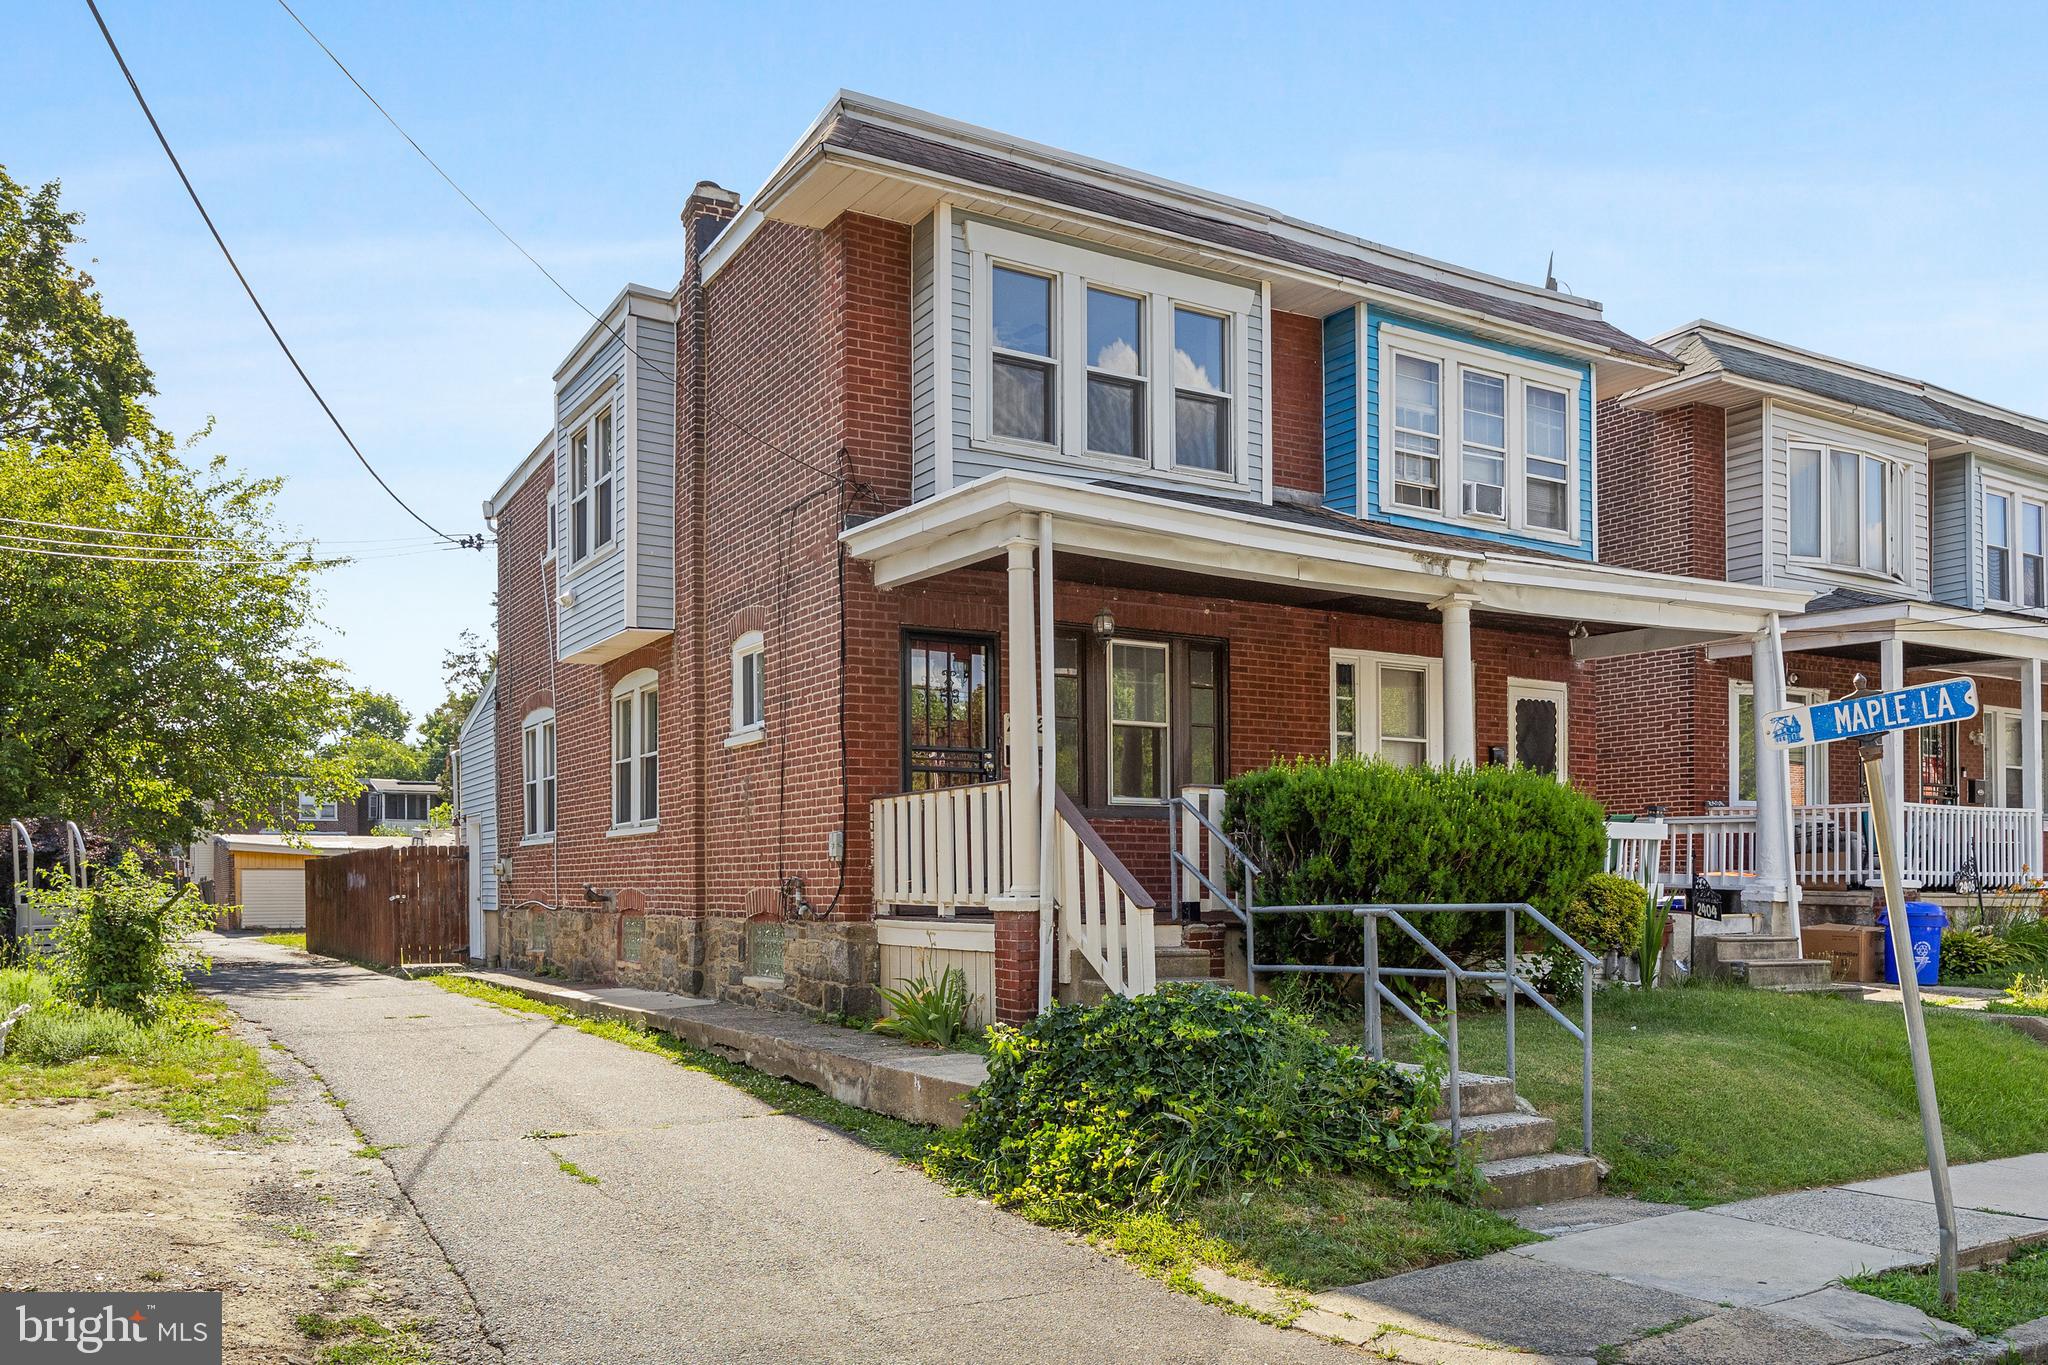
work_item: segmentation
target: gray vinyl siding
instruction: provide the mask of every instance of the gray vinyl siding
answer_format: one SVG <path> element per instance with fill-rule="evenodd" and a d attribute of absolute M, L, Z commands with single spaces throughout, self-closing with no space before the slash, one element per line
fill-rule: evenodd
<path fill-rule="evenodd" d="M 1765 449 L 1768 582 L 1774 586 L 1811 586 L 1822 592 L 1837 586 L 1925 599 L 1929 590 L 1929 541 L 1928 452 L 1925 444 L 1846 424 L 1836 419 L 1773 400 L 1765 406 Z M 1904 467 L 1906 527 L 1902 547 L 1905 561 L 1902 581 L 1790 560 L 1789 444 L 1820 441 L 1893 459 Z"/>
<path fill-rule="evenodd" d="M 636 317 L 631 320 L 636 330 L 634 343 L 639 359 L 635 369 L 634 483 L 633 489 L 636 616 L 634 624 L 645 629 L 673 629 L 675 608 L 674 551 L 675 438 L 674 326 L 652 319 Z"/>
<path fill-rule="evenodd" d="M 1760 583 L 1764 580 L 1763 437 L 1762 403 L 1758 402 L 1726 413 L 1725 436 L 1725 500 L 1726 576 L 1731 582 Z"/>
<path fill-rule="evenodd" d="M 1247 320 L 1247 374 L 1237 401 L 1246 403 L 1246 482 L 1241 486 L 1219 486 L 1215 481 L 1183 479 L 1153 468 L 1111 473 L 1095 466 L 1079 466 L 1055 455 L 1042 458 L 978 449 L 973 440 L 972 399 L 972 261 L 967 239 L 968 216 L 957 212 L 951 217 L 953 478 L 955 487 L 1003 469 L 1021 469 L 1168 489 L 1194 488 L 1225 495 L 1236 493 L 1249 498 L 1262 498 L 1266 457 L 1264 348 L 1266 323 L 1263 298 L 1254 284 Z M 1145 259 L 1092 241 L 1072 241 L 1073 245 L 1093 252 Z M 1003 221 L 1004 228 L 1029 234 L 1034 230 L 1018 223 Z M 1158 262 L 1163 268 L 1186 269 L 1180 265 Z M 1068 240 L 1036 232 L 1053 240 Z M 913 325 L 913 349 L 918 343 Z"/>
<path fill-rule="evenodd" d="M 557 590 L 573 594 L 573 600 L 560 609 L 559 657 L 571 658 L 631 629 L 672 630 L 675 611 L 674 550 L 674 325 L 628 312 L 621 329 L 632 341 L 630 354 L 621 336 L 610 337 L 590 360 L 558 386 L 555 478 L 558 524 Z M 569 453 L 572 434 L 606 403 L 611 405 L 615 448 L 611 543 L 577 564 L 571 564 Z"/>
<path fill-rule="evenodd" d="M 476 819 L 480 829 L 480 858 L 484 871 L 479 880 L 481 907 L 487 911 L 497 909 L 497 878 L 493 870 L 498 856 L 496 686 L 489 685 L 465 725 L 459 740 L 460 815 Z"/>
<path fill-rule="evenodd" d="M 1958 455 L 1932 461 L 1929 474 L 1931 594 L 1938 601 L 1959 605 L 1977 605 L 1972 573 L 1973 547 L 1977 540 L 1973 532 L 1976 478 L 1970 455 Z"/>
<path fill-rule="evenodd" d="M 2028 502 L 2048 503 L 2048 483 L 2039 474 L 1996 462 L 1983 454 L 1952 457 L 1944 463 L 1960 465 L 1969 462 L 1962 507 L 1967 521 L 1960 568 L 1968 583 L 1968 605 L 1976 609 L 2036 616 L 2048 615 L 2048 609 L 2029 608 L 2013 603 L 1994 602 L 1989 598 L 1985 564 L 1986 528 L 1983 502 L 1988 485 Z M 2016 519 L 2011 550 L 2012 591 L 2017 599 L 2021 591 L 2023 532 Z"/>
<path fill-rule="evenodd" d="M 936 329 L 933 324 L 936 290 L 934 267 L 936 214 L 928 216 L 914 228 L 912 237 L 911 368 L 912 501 L 929 498 L 936 491 L 937 415 Z"/>

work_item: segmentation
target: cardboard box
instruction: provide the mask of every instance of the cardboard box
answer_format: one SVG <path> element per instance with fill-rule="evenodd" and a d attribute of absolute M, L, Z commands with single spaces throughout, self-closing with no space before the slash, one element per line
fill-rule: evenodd
<path fill-rule="evenodd" d="M 1804 951 L 1809 958 L 1821 958 L 1830 961 L 1832 979 L 1837 982 L 1875 982 L 1883 980 L 1884 930 L 1879 927 L 1841 924 L 1808 925 L 1803 931 Z"/>

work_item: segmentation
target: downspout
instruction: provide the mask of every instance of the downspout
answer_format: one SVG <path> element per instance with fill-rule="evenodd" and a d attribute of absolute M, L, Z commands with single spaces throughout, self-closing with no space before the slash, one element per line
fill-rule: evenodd
<path fill-rule="evenodd" d="M 1055 719 L 1052 709 L 1055 683 L 1054 602 L 1052 516 L 1041 511 L 1038 530 L 1039 724 L 1040 773 L 1038 1006 L 1041 1013 L 1050 1008 L 1053 993 L 1055 873 L 1057 843 L 1055 798 L 1057 781 Z"/>
<path fill-rule="evenodd" d="M 1790 749 L 1774 746 L 1772 761 L 1779 765 L 1783 824 L 1787 835 L 1785 851 L 1786 895 L 1796 954 L 1803 959 L 1804 953 L 1794 806 L 1790 789 Z M 1775 690 L 1780 704 L 1789 705 L 1782 624 L 1779 614 L 1774 611 L 1769 614 L 1768 634 L 1772 664 L 1777 681 Z"/>

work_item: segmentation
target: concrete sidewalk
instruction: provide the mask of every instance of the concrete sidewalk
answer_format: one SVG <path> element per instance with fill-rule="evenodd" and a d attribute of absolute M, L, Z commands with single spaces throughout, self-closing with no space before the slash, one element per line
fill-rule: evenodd
<path fill-rule="evenodd" d="M 1938 1247 L 1931 1188 L 1925 1171 L 1873 1181 L 1765 1197 L 1698 1211 L 1600 1198 L 1523 1211 L 1523 1221 L 1550 1240 L 1474 1261 L 1449 1264 L 1314 1296 L 1316 1308 L 1300 1326 L 1419 1363 L 1599 1359 L 1622 1362 L 1933 1362 L 2004 1350 L 1916 1310 L 1845 1290 L 1837 1282 L 1846 1275 L 1930 1263 Z M 2000 1260 L 2021 1246 L 2048 1239 L 2048 1153 L 1958 1166 L 1953 1171 L 1964 1265 Z M 2048 1359 L 2048 1333 L 2035 1333 L 2044 1354 L 2024 1358 Z"/>
<path fill-rule="evenodd" d="M 925 1176 L 839 1132 L 780 1113 L 712 1077 L 536 1017 L 499 1010 L 446 991 L 245 939 L 208 938 L 217 968 L 204 987 L 312 1067 L 392 1174 L 476 1302 L 491 1340 L 519 1365 L 700 1361 L 1355 1361 L 1345 1347 L 1229 1314 L 1144 1278 L 1120 1260 L 969 1198 L 956 1198 Z"/>

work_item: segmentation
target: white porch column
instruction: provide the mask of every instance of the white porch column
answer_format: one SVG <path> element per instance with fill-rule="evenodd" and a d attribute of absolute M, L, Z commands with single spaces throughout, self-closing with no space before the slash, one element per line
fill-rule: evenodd
<path fill-rule="evenodd" d="M 1780 656 L 1768 634 L 1752 642 L 1752 734 L 1745 739 L 1753 746 L 1756 787 L 1756 865 L 1758 900 L 1768 901 L 1765 932 L 1775 935 L 1795 931 L 1789 915 L 1796 875 L 1792 865 L 1788 770 L 1784 752 L 1766 742 L 1767 716 L 1785 705 Z"/>
<path fill-rule="evenodd" d="M 1884 781 L 1891 806 L 1894 846 L 1899 849 L 1902 863 L 1905 859 L 1905 805 L 1906 791 L 1903 732 L 1895 730 L 1885 734 L 1882 743 Z M 1905 686 L 1905 668 L 1903 660 L 1903 641 L 1895 636 L 1879 641 L 1881 690 L 1890 691 Z"/>
<path fill-rule="evenodd" d="M 1007 544 L 1008 731 L 1008 763 L 1011 809 L 1011 877 L 1008 894 L 1014 900 L 1035 902 L 1040 892 L 1040 761 L 1037 704 L 1036 622 L 1033 541 L 1019 538 Z"/>
<path fill-rule="evenodd" d="M 2031 871 L 2038 876 L 2043 870 L 2042 847 L 2041 733 L 2043 664 L 2038 657 L 2019 660 L 2021 703 L 2022 806 L 2032 813 L 2024 846 L 2027 850 L 2026 860 Z M 1994 803 L 2003 797 L 1994 791 Z M 1989 774 L 1994 784 L 1998 775 Z"/>
<path fill-rule="evenodd" d="M 1434 604 L 1442 620 L 1442 665 L 1444 760 L 1446 764 L 1476 764 L 1476 689 L 1471 634 L 1471 599 L 1453 595 Z"/>
<path fill-rule="evenodd" d="M 1056 713 L 1054 704 L 1056 655 L 1052 516 L 1042 512 L 1038 518 L 1037 583 L 1039 688 L 1042 708 L 1039 750 L 1040 844 L 1038 1002 L 1041 1013 L 1052 1004 L 1056 946 L 1054 908 L 1058 887 L 1055 860 L 1058 851 L 1055 800 L 1058 788 L 1056 729 Z"/>

